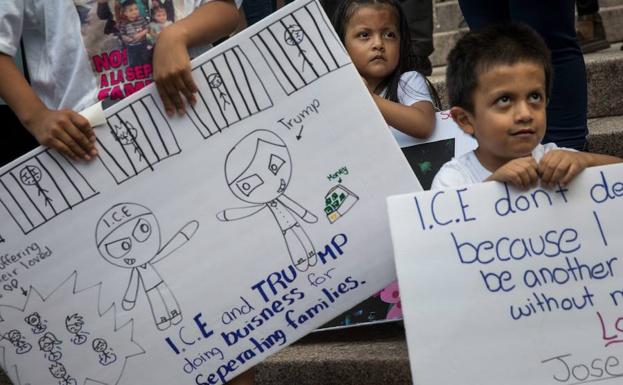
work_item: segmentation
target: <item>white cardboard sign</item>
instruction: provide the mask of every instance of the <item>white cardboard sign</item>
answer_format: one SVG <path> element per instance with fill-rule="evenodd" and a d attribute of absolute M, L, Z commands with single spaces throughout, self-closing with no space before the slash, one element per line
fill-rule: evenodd
<path fill-rule="evenodd" d="M 225 382 L 382 288 L 395 277 L 385 202 L 386 196 L 421 189 L 316 0 L 295 2 L 193 61 L 193 76 L 199 87 L 198 103 L 185 116 L 168 118 L 152 85 L 105 111 L 106 124 L 97 128 L 99 159 L 89 163 L 72 163 L 55 151 L 40 148 L 0 169 L 0 362 L 15 384 L 216 384 Z"/>
<path fill-rule="evenodd" d="M 477 147 L 477 142 L 472 136 L 464 133 L 451 117 L 449 111 L 441 111 L 436 113 L 436 125 L 433 134 L 427 139 L 418 139 L 403 135 L 397 140 L 405 156 L 423 189 L 428 190 L 435 175 L 444 164 L 452 159 L 473 150 Z M 323 326 L 325 328 L 339 328 L 367 324 L 396 321 L 402 319 L 402 309 L 400 296 L 398 290 L 398 285 L 395 280 L 378 293 L 353 307 Z"/>
<path fill-rule="evenodd" d="M 543 384 L 576 384 L 601 381 L 619 385 L 623 369 L 623 241 L 620 222 L 623 211 L 623 164 L 584 170 L 568 188 L 519 191 L 500 183 L 490 182 L 451 190 L 433 191 L 389 197 L 388 207 L 414 383 L 419 385 L 440 384 L 508 385 Z"/>

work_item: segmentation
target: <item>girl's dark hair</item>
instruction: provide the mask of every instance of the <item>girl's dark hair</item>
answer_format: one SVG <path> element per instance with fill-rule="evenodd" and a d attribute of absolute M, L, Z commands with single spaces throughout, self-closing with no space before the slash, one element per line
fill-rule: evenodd
<path fill-rule="evenodd" d="M 385 79 L 380 83 L 375 91 L 379 91 L 388 88 L 384 98 L 398 103 L 397 92 L 401 75 L 406 72 L 415 70 L 421 74 L 425 71 L 420 66 L 412 49 L 409 26 L 402 8 L 398 0 L 341 0 L 335 10 L 332 20 L 333 25 L 342 43 L 344 43 L 347 24 L 357 8 L 364 6 L 381 7 L 387 7 L 393 9 L 398 19 L 398 31 L 400 35 L 399 60 L 396 69 Z M 441 104 L 440 99 L 434 87 L 426 77 L 423 75 L 426 82 L 435 107 L 441 109 Z"/>

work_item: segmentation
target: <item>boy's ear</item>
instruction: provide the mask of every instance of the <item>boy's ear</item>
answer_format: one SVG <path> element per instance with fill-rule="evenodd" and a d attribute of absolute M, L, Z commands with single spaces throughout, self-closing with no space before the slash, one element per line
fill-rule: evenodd
<path fill-rule="evenodd" d="M 470 113 L 462 107 L 455 106 L 450 109 L 450 113 L 453 119 L 457 124 L 465 133 L 470 135 L 474 135 L 474 127 L 472 114 Z"/>

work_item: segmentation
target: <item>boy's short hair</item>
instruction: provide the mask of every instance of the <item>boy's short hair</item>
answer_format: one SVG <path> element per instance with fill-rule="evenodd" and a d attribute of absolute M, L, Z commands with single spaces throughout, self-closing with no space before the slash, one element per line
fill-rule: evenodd
<path fill-rule="evenodd" d="M 474 114 L 474 105 L 473 100 L 474 92 L 478 85 L 479 77 L 482 73 L 489 71 L 492 67 L 500 65 L 511 65 L 521 62 L 532 62 L 543 67 L 545 75 L 546 96 L 549 98 L 551 87 L 551 79 L 552 67 L 549 49 L 537 32 L 527 25 L 519 24 L 506 24 L 504 25 L 495 25 L 469 32 L 460 39 L 448 55 L 447 59 L 446 82 L 450 107 L 458 106 Z"/>
<path fill-rule="evenodd" d="M 128 7 L 133 5 L 138 6 L 138 5 L 136 2 L 136 0 L 126 0 L 121 2 L 121 8 L 122 12 L 126 10 Z"/>

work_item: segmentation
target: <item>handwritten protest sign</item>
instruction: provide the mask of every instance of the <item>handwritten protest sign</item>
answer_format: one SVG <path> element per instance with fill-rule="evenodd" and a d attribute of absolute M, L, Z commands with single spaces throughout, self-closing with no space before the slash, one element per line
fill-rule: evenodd
<path fill-rule="evenodd" d="M 421 189 L 317 1 L 293 3 L 193 61 L 193 76 L 199 87 L 198 101 L 185 116 L 167 117 L 154 87 L 149 86 L 105 110 L 106 124 L 96 128 L 99 158 L 91 163 L 73 163 L 55 151 L 39 148 L 0 170 L 0 362 L 15 384 L 218 384 L 226 382 L 382 288 L 395 278 L 384 197 Z M 333 175 L 343 172 L 340 182 Z"/>
<path fill-rule="evenodd" d="M 620 384 L 618 376 L 623 375 L 623 284 L 623 243 L 620 220 L 623 209 L 623 164 L 584 170 L 568 188 L 517 190 L 495 182 L 474 185 L 454 190 L 434 191 L 390 197 L 388 205 L 414 382 L 418 384 L 575 384 L 606 380 Z"/>
<path fill-rule="evenodd" d="M 452 119 L 448 111 L 441 111 L 436 113 L 436 124 L 432 136 L 426 139 L 417 139 L 403 134 L 397 139 L 402 151 L 423 188 L 428 191 L 435 175 L 444 164 L 452 159 L 476 148 L 478 143 L 472 136 L 464 133 Z M 364 324 L 386 322 L 401 320 L 403 316 L 398 284 L 395 280 L 380 291 L 327 323 L 323 328 L 338 328 Z"/>

